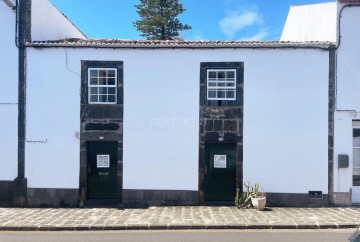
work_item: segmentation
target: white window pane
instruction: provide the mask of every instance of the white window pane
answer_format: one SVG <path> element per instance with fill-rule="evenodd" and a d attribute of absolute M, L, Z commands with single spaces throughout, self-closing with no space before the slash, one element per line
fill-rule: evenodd
<path fill-rule="evenodd" d="M 98 96 L 96 95 L 90 95 L 90 102 L 98 102 Z"/>
<path fill-rule="evenodd" d="M 223 82 L 218 82 L 218 86 L 221 87 L 225 87 L 225 84 L 227 83 Z"/>
<path fill-rule="evenodd" d="M 217 74 L 217 77 L 220 79 L 224 79 L 225 77 L 225 73 L 227 72 L 223 71 L 219 71 Z"/>
<path fill-rule="evenodd" d="M 232 91 L 226 91 L 226 98 L 228 98 L 233 99 L 235 96 L 235 91 L 231 90 Z"/>
<path fill-rule="evenodd" d="M 100 87 L 99 90 L 99 94 L 107 94 L 107 88 L 105 87 Z"/>
<path fill-rule="evenodd" d="M 208 91 L 208 97 L 211 98 L 216 98 L 216 91 L 214 90 L 215 91 L 210 90 L 212 91 Z"/>
<path fill-rule="evenodd" d="M 96 87 L 90 87 L 90 94 L 98 94 L 98 88 Z"/>
<path fill-rule="evenodd" d="M 353 168 L 353 175 L 360 175 L 360 168 Z"/>
<path fill-rule="evenodd" d="M 353 186 L 360 186 L 360 168 L 354 168 L 353 171 Z"/>
<path fill-rule="evenodd" d="M 99 95 L 99 102 L 107 102 L 107 95 Z"/>
<path fill-rule="evenodd" d="M 114 95 L 108 95 L 108 102 L 116 103 L 114 102 L 116 102 L 115 98 L 117 97 Z"/>
<path fill-rule="evenodd" d="M 217 98 L 225 98 L 225 90 L 218 90 L 217 93 Z"/>
<path fill-rule="evenodd" d="M 107 79 L 105 78 L 99 78 L 99 85 L 107 85 Z"/>
<path fill-rule="evenodd" d="M 231 78 L 235 78 L 235 72 L 233 71 L 227 71 L 226 74 L 226 78 L 229 78 L 227 79 Z"/>
<path fill-rule="evenodd" d="M 215 71 L 209 71 L 208 74 L 208 78 L 216 79 L 217 76 Z"/>
<path fill-rule="evenodd" d="M 360 167 L 360 149 L 353 149 L 353 166 L 356 167 Z"/>
<path fill-rule="evenodd" d="M 98 79 L 96 78 L 90 78 L 90 85 L 98 85 Z"/>
<path fill-rule="evenodd" d="M 216 82 L 209 82 L 208 85 L 210 87 L 216 87 Z"/>
<path fill-rule="evenodd" d="M 233 82 L 227 82 L 226 85 L 228 87 L 234 87 L 235 85 L 235 83 Z"/>
<path fill-rule="evenodd" d="M 115 77 L 115 70 L 108 70 L 108 77 Z"/>
<path fill-rule="evenodd" d="M 114 87 L 115 88 L 110 87 L 109 89 L 108 87 L 108 94 L 116 94 L 116 88 Z"/>
<path fill-rule="evenodd" d="M 108 85 L 115 85 L 115 78 L 108 78 Z"/>
<path fill-rule="evenodd" d="M 90 70 L 90 77 L 97 77 L 98 75 L 98 70 Z"/>
<path fill-rule="evenodd" d="M 353 129 L 353 147 L 360 147 L 360 129 Z"/>
<path fill-rule="evenodd" d="M 106 77 L 107 75 L 107 71 L 105 70 L 99 70 L 99 77 Z"/>

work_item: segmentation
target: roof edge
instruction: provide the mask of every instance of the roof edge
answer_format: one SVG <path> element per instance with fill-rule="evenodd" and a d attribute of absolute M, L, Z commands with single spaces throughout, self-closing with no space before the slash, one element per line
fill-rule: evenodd
<path fill-rule="evenodd" d="M 27 42 L 26 47 L 36 47 L 40 48 L 61 47 L 86 48 L 145 48 L 149 49 L 174 48 L 190 48 L 194 49 L 215 48 L 313 48 L 330 49 L 335 46 L 335 42 L 321 41 L 296 42 L 290 41 L 157 41 L 135 40 L 100 40 L 90 39 L 86 40 L 78 39 L 64 39 L 66 40 L 54 41 L 41 41 Z"/>

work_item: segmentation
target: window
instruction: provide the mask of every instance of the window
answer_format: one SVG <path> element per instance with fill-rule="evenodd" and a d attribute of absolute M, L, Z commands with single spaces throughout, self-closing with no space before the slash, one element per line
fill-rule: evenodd
<path fill-rule="evenodd" d="M 226 107 L 235 106 L 239 107 L 243 105 L 244 62 L 200 62 L 200 105 L 205 107 L 206 106 L 212 106 L 217 107 L 222 106 Z"/>
<path fill-rule="evenodd" d="M 234 69 L 222 69 L 214 70 L 210 69 L 208 70 L 207 71 L 207 99 L 210 100 L 236 100 L 236 70 Z"/>
<path fill-rule="evenodd" d="M 356 128 L 353 128 L 353 185 L 356 186 L 360 186 L 360 126 Z"/>
<path fill-rule="evenodd" d="M 97 168 L 109 168 L 110 166 L 110 155 L 97 155 Z"/>
<path fill-rule="evenodd" d="M 88 103 L 93 104 L 117 104 L 117 68 L 88 68 Z"/>

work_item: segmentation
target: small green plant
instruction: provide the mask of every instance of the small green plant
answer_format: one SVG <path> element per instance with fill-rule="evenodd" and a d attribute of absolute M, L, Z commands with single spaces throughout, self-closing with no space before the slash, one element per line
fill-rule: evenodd
<path fill-rule="evenodd" d="M 241 193 L 239 188 L 236 189 L 235 206 L 239 208 L 245 208 L 252 207 L 251 197 L 252 198 L 259 198 L 264 197 L 266 196 L 265 192 L 261 192 L 259 188 L 260 188 L 260 184 L 259 183 L 255 183 L 253 187 L 250 182 L 244 182 L 244 186 L 246 190 L 245 192 Z"/>

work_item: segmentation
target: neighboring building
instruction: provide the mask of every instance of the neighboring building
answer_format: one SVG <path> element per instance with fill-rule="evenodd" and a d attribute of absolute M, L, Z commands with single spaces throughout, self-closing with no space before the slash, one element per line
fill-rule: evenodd
<path fill-rule="evenodd" d="M 291 8 L 281 41 L 263 42 L 220 41 L 151 41 L 101 40 L 88 39 L 46 0 L 20 1 L 19 16 L 24 18 L 19 27 L 19 36 L 25 48 L 15 46 L 16 13 L 10 8 L 12 1 L 0 2 L 0 26 L 8 33 L 0 38 L 1 53 L 0 64 L 8 67 L 5 78 L 0 78 L 0 116 L 7 118 L 1 119 L 0 133 L 5 135 L 1 144 L 0 164 L 7 169 L 0 170 L 0 204 L 7 205 L 52 206 L 76 206 L 81 199 L 90 204 L 122 203 L 127 204 L 201 204 L 205 202 L 233 202 L 236 188 L 242 188 L 244 181 L 259 182 L 267 194 L 269 205 L 301 206 L 344 205 L 360 202 L 359 175 L 360 166 L 356 143 L 360 126 L 356 119 L 358 100 L 356 96 L 359 78 L 360 34 L 355 25 L 360 10 L 356 2 L 329 3 Z M 25 50 L 27 65 L 17 64 Z M 26 135 L 25 150 L 21 150 L 22 135 Z M 26 95 L 26 109 L 21 109 L 23 101 Z M 338 162 L 339 154 L 343 161 Z"/>

